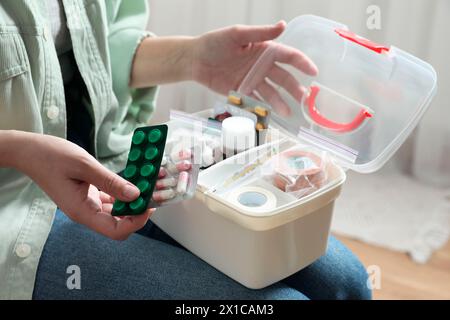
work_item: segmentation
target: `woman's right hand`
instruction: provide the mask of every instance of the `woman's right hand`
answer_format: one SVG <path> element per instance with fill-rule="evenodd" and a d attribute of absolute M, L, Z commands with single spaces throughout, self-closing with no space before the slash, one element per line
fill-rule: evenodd
<path fill-rule="evenodd" d="M 51 199 L 57 204 L 60 209 L 74 221 L 84 225 L 97 232 L 115 240 L 124 240 L 131 234 L 144 226 L 154 209 L 149 209 L 143 214 L 136 216 L 128 216 L 121 218 L 113 217 L 111 213 L 113 204 L 115 198 L 125 201 L 131 201 L 137 198 L 141 192 L 137 187 L 101 165 L 98 161 L 82 148 L 64 139 L 48 135 L 23 132 L 16 132 L 16 139 L 19 139 L 22 147 L 15 156 L 14 167 L 27 175 L 44 190 Z"/>

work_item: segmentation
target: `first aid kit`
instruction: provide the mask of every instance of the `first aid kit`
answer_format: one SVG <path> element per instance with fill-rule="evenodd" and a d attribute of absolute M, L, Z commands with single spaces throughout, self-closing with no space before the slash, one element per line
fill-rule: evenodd
<path fill-rule="evenodd" d="M 283 279 L 309 265 L 326 252 L 334 204 L 346 179 L 345 169 L 363 173 L 371 173 L 382 167 L 411 133 L 427 109 L 437 89 L 436 73 L 429 64 L 393 46 L 380 45 L 353 33 L 343 24 L 312 15 L 298 17 L 289 23 L 286 29 L 273 46 L 268 47 L 248 73 L 239 88 L 218 108 L 211 108 L 191 116 L 199 121 L 187 121 L 177 125 L 180 136 L 190 137 L 194 145 L 201 146 L 200 158 L 205 160 L 199 173 L 195 196 L 191 199 L 158 209 L 151 218 L 160 228 L 193 253 L 220 271 L 249 288 L 262 288 Z M 283 88 L 268 80 L 278 98 L 271 101 L 284 101 L 291 111 L 289 118 L 276 114 L 277 106 L 261 102 L 261 107 L 242 108 L 257 115 L 255 126 L 257 132 L 268 124 L 262 124 L 260 117 L 271 114 L 265 136 L 256 143 L 248 141 L 242 146 L 237 143 L 235 135 L 242 131 L 247 139 L 254 139 L 248 131 L 248 121 L 241 119 L 221 132 L 223 123 L 234 116 L 252 118 L 243 113 L 232 115 L 237 110 L 222 105 L 237 107 L 258 95 L 258 85 L 274 66 L 284 69 L 297 81 L 308 89 L 301 99 L 294 98 Z M 308 76 L 291 65 L 276 62 L 280 50 L 290 47 L 303 52 L 314 61 L 320 72 L 315 76 Z M 192 130 L 196 122 L 202 123 L 199 130 Z M 226 151 L 231 151 L 223 158 L 224 142 Z M 172 120 L 168 123 L 174 125 L 177 121 Z"/>

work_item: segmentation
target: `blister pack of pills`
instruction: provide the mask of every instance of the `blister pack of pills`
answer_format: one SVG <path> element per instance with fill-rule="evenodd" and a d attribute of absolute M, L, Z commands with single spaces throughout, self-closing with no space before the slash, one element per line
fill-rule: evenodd
<path fill-rule="evenodd" d="M 127 180 L 137 186 L 141 193 L 139 197 L 131 202 L 124 202 L 117 199 L 114 203 L 112 213 L 113 216 L 120 216 L 137 215 L 141 214 L 148 208 L 153 208 L 184 200 L 190 198 L 194 195 L 199 169 L 199 165 L 195 164 L 193 149 L 189 147 L 179 148 L 175 149 L 173 144 L 167 140 L 169 129 L 168 125 L 158 125 L 138 128 L 134 131 L 130 149 L 126 166 L 121 175 Z"/>
<path fill-rule="evenodd" d="M 137 128 L 134 132 L 132 138 L 131 145 L 126 166 L 121 175 L 127 180 L 137 186 L 141 193 L 138 198 L 131 202 L 124 202 L 116 199 L 113 206 L 112 214 L 114 216 L 138 215 L 143 213 L 149 206 L 156 183 L 158 178 L 158 174 L 163 158 L 168 129 L 167 125 L 152 126 Z"/>
<path fill-rule="evenodd" d="M 214 120 L 221 122 L 226 118 L 234 116 L 245 117 L 250 119 L 254 122 L 256 131 L 268 129 L 271 111 L 269 106 L 261 101 L 257 100 L 234 91 L 230 91 L 226 102 L 221 101 L 217 101 L 214 107 Z"/>

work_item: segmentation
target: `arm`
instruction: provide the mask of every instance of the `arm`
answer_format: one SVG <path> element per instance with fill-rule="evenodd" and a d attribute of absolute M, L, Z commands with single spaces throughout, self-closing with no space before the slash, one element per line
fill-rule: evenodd
<path fill-rule="evenodd" d="M 274 83 L 283 87 L 297 100 L 301 100 L 306 89 L 289 73 L 276 63 L 289 64 L 308 75 L 315 76 L 318 72 L 317 68 L 311 60 L 303 53 L 290 47 L 279 44 L 271 40 L 279 36 L 285 29 L 285 23 L 282 21 L 274 25 L 260 26 L 253 26 L 237 25 L 209 32 L 197 37 L 174 37 L 146 38 L 137 48 L 130 74 L 130 87 L 139 88 L 164 83 L 188 80 L 193 80 L 221 94 L 226 94 L 230 90 L 238 89 L 242 81 L 264 51 L 269 48 L 276 49 L 261 68 L 258 73 L 260 78 L 256 79 L 253 90 L 257 91 L 262 98 L 275 107 L 278 112 L 284 115 L 288 115 L 290 110 L 271 84 L 265 80 L 268 78 Z"/>
<path fill-rule="evenodd" d="M 0 167 L 8 167 L 6 168 L 14 167 L 19 150 L 15 149 L 14 146 L 20 145 L 21 141 L 20 136 L 20 132 L 13 130 L 0 130 Z"/>
<path fill-rule="evenodd" d="M 143 40 L 138 48 L 135 56 L 130 79 L 130 87 L 137 88 L 149 87 L 162 84 L 190 80 L 192 80 L 192 57 L 193 49 L 195 45 L 196 39 L 192 37 L 148 37 Z"/>
<path fill-rule="evenodd" d="M 58 206 L 67 215 L 73 220 L 85 225 L 93 230 L 111 238 L 119 240 L 124 239 L 137 230 L 144 226 L 153 210 L 149 209 L 142 215 L 117 219 L 110 214 L 115 196 L 124 201 L 131 201 L 139 196 L 139 189 L 119 176 L 105 168 L 94 158 L 84 150 L 71 142 L 54 136 L 11 130 L 0 130 L 0 167 L 6 167 L 13 168 L 29 176 Z"/>

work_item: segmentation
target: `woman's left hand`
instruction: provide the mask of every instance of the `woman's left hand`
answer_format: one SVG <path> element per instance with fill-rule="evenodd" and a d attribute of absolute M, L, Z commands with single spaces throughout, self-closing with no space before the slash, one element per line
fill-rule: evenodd
<path fill-rule="evenodd" d="M 307 75 L 314 76 L 318 73 L 317 67 L 305 54 L 293 48 L 272 41 L 284 31 L 286 24 L 282 21 L 274 25 L 264 26 L 253 26 L 237 25 L 209 32 L 197 38 L 193 51 L 192 78 L 198 82 L 221 94 L 227 94 L 229 90 L 237 90 L 244 78 L 261 55 L 266 49 L 271 47 L 275 49 L 263 66 L 263 70 L 258 70 L 256 79 L 252 79 L 251 88 L 246 89 L 253 91 L 246 93 L 252 95 L 254 90 L 266 101 L 274 107 L 278 113 L 286 116 L 290 114 L 290 109 L 266 78 L 275 84 L 281 86 L 296 99 L 300 100 L 305 92 L 305 88 L 288 72 L 275 62 L 291 65 Z"/>

